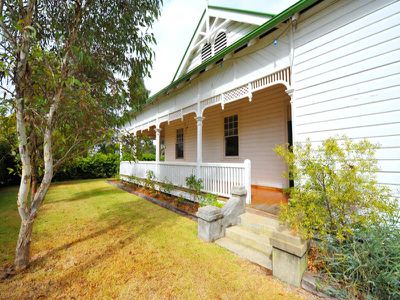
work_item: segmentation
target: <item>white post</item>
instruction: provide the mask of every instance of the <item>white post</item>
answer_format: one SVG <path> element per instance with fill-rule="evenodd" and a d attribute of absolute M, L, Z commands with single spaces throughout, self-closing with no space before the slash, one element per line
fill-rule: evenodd
<path fill-rule="evenodd" d="M 120 138 L 119 141 L 119 158 L 121 162 L 122 160 L 122 138 Z"/>
<path fill-rule="evenodd" d="M 293 146 L 295 143 L 295 138 L 296 114 L 295 116 L 296 112 L 294 97 L 294 90 L 293 88 L 291 89 L 287 89 L 285 92 L 289 95 L 290 99 L 291 116 L 292 130 L 292 140 Z"/>
<path fill-rule="evenodd" d="M 249 204 L 251 203 L 251 161 L 248 159 L 247 158 L 244 162 L 245 168 L 245 187 L 247 192 L 246 199 L 246 203 Z"/>
<path fill-rule="evenodd" d="M 136 146 L 137 132 L 135 131 L 132 133 L 134 137 L 134 142 L 132 151 L 133 153 L 134 161 L 137 161 L 137 151 Z"/>
<path fill-rule="evenodd" d="M 202 155 L 202 131 L 203 119 L 205 119 L 201 116 L 198 116 L 195 118 L 197 122 L 197 178 L 201 178 L 201 173 Z"/>
<path fill-rule="evenodd" d="M 156 174 L 156 178 L 159 178 L 159 171 L 160 153 L 160 142 L 161 132 L 161 128 L 157 127 L 155 130 L 156 134 Z"/>

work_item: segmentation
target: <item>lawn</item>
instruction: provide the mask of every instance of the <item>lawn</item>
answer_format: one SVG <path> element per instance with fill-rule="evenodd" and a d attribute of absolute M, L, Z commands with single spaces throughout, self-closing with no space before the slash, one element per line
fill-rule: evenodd
<path fill-rule="evenodd" d="M 195 222 L 110 185 L 103 180 L 87 180 L 53 184 L 40 211 L 34 230 L 32 244 L 33 263 L 27 271 L 4 281 L 0 282 L 0 299 L 39 298 L 90 298 L 199 299 L 294 299 L 311 298 L 309 294 L 284 284 L 270 275 L 265 270 L 238 257 L 217 245 L 205 243 L 197 239 L 197 226 Z M 0 188 L 0 264 L 3 266 L 12 262 L 19 223 L 15 200 L 17 188 Z"/>

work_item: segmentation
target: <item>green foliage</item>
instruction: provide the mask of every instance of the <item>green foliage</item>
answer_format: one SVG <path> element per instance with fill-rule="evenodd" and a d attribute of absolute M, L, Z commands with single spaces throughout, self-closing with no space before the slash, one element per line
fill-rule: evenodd
<path fill-rule="evenodd" d="M 335 239 L 329 241 L 327 249 L 320 256 L 324 266 L 325 281 L 335 289 L 329 289 L 331 295 L 339 298 L 370 299 L 400 299 L 400 225 L 399 216 L 394 217 L 390 217 L 380 223 L 372 224 L 367 227 L 362 227 L 355 231 L 353 236 L 344 241 L 339 241 Z"/>
<path fill-rule="evenodd" d="M 187 177 L 186 178 L 186 186 L 190 189 L 192 194 L 193 194 L 193 200 L 200 203 L 200 206 L 212 205 L 213 206 L 220 207 L 224 206 L 218 201 L 218 197 L 215 195 L 207 193 L 208 194 L 203 194 L 202 191 L 204 187 L 203 184 L 203 180 L 200 178 L 198 178 L 193 174 Z"/>
<path fill-rule="evenodd" d="M 378 147 L 365 140 L 354 142 L 345 137 L 339 139 L 331 138 L 324 141 L 317 147 L 313 147 L 309 141 L 303 145 L 296 145 L 293 150 L 281 145 L 274 150 L 282 156 L 289 166 L 287 176 L 295 182 L 295 187 L 289 189 L 290 197 L 289 203 L 281 209 L 280 218 L 305 238 L 318 238 L 319 255 L 317 261 L 323 275 L 325 285 L 332 286 L 324 290 L 335 297 L 365 299 L 398 299 L 400 295 L 400 225 L 397 206 L 386 187 L 379 186 L 376 180 L 377 162 L 375 158 L 375 152 Z"/>
<path fill-rule="evenodd" d="M 7 185 L 17 184 L 20 179 L 17 173 L 18 166 L 15 160 L 15 156 L 11 154 L 13 151 L 10 145 L 6 141 L 0 140 L 0 186 Z"/>
<path fill-rule="evenodd" d="M 17 6 L 14 0 L 1 1 L 2 41 L 0 48 L 0 79 L 3 87 L 14 86 L 0 101 L 0 111 L 7 107 L 11 114 L 18 108 L 25 123 L 28 140 L 28 147 L 34 179 L 40 178 L 43 172 L 43 154 L 44 134 L 46 126 L 51 132 L 53 161 L 55 170 L 74 157 L 83 155 L 95 145 L 115 134 L 119 127 L 132 117 L 132 113 L 148 94 L 142 79 L 148 75 L 154 55 L 151 45 L 155 43 L 154 35 L 148 30 L 160 13 L 161 1 L 146 0 L 142 1 L 127 0 L 117 4 L 113 1 L 66 1 L 44 0 L 33 2 L 21 1 Z M 15 99 L 22 99 L 22 108 L 16 105 Z M 51 106 L 56 114 L 49 114 Z M 27 58 L 21 61 L 21 57 Z"/>
<path fill-rule="evenodd" d="M 160 184 L 162 191 L 163 192 L 167 194 L 171 195 L 171 193 L 174 188 L 174 187 L 173 183 L 166 178 L 164 178 L 164 181 L 160 183 Z"/>
<path fill-rule="evenodd" d="M 145 104 L 149 94 L 149 91 L 146 89 L 143 78 L 142 78 L 140 73 L 138 74 L 133 71 L 135 70 L 133 70 L 127 84 L 129 93 L 130 100 L 132 104 L 133 111 L 140 111 L 143 107 Z"/>
<path fill-rule="evenodd" d="M 203 196 L 202 195 L 202 199 L 200 203 L 200 206 L 205 206 L 209 205 L 214 206 L 221 208 L 223 207 L 223 204 L 218 201 L 218 196 L 213 194 L 208 193 Z"/>
<path fill-rule="evenodd" d="M 313 148 L 309 141 L 303 145 L 297 144 L 294 148 L 289 150 L 286 146 L 279 146 L 275 149 L 276 153 L 283 157 L 287 164 L 289 171 L 286 175 L 295 182 L 295 187 L 289 188 L 290 200 L 288 205 L 281 208 L 280 219 L 287 223 L 304 238 L 312 238 L 317 236 L 325 242 L 328 236 L 343 240 L 352 235 L 355 229 L 363 226 L 367 226 L 381 221 L 383 213 L 392 213 L 394 208 L 387 188 L 378 185 L 376 179 L 377 163 L 374 157 L 377 146 L 365 140 L 354 142 L 345 137 L 340 139 L 331 138 L 324 141 L 317 147 Z"/>
<path fill-rule="evenodd" d="M 198 179 L 194 174 L 193 174 L 185 178 L 186 184 L 186 185 L 192 192 L 194 201 L 200 202 L 201 198 L 201 191 L 204 187 L 203 186 L 203 182 L 201 178 Z"/>
<path fill-rule="evenodd" d="M 155 184 L 156 177 L 155 176 L 154 172 L 150 170 L 149 169 L 146 173 L 145 186 L 152 194 L 156 193 Z"/>
<path fill-rule="evenodd" d="M 147 136 L 142 134 L 138 134 L 134 135 L 129 133 L 127 133 L 121 136 L 120 141 L 122 144 L 122 161 L 155 161 L 155 146 L 152 140 Z"/>
<path fill-rule="evenodd" d="M 16 132 L 15 123 L 15 115 L 9 115 L 7 116 L 5 111 L 0 111 L 0 175 L 0 186 L 5 185 L 9 185 L 16 184 L 20 181 L 19 172 L 20 171 Z"/>
<path fill-rule="evenodd" d="M 176 201 L 177 201 L 178 205 L 185 203 L 187 201 L 184 197 L 180 196 L 179 196 Z"/>
<path fill-rule="evenodd" d="M 144 161 L 155 161 L 155 154 L 153 153 L 143 153 L 142 158 L 141 160 Z"/>
<path fill-rule="evenodd" d="M 109 178 L 114 176 L 118 173 L 119 163 L 119 154 L 113 154 L 95 153 L 97 154 L 90 155 L 86 157 L 80 157 L 75 159 L 69 163 L 66 164 L 55 174 L 54 179 L 56 181 L 61 181 L 75 179 L 100 178 Z"/>

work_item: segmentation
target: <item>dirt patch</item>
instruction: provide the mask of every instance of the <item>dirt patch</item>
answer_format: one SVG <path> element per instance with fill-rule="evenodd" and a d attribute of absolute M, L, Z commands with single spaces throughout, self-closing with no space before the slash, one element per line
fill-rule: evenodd
<path fill-rule="evenodd" d="M 109 183 L 116 186 L 125 191 L 132 193 L 152 202 L 161 206 L 188 217 L 192 219 L 197 219 L 196 214 L 199 207 L 199 203 L 194 202 L 158 191 L 152 193 L 147 189 L 141 186 L 123 181 L 119 180 L 108 180 Z"/>

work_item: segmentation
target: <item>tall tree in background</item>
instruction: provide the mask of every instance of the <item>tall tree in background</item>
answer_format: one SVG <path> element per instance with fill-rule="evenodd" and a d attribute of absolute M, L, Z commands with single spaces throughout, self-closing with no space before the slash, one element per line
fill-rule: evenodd
<path fill-rule="evenodd" d="M 21 219 L 21 225 L 17 243 L 14 267 L 18 270 L 28 267 L 30 256 L 30 245 L 33 223 L 50 185 L 54 172 L 66 160 L 96 143 L 103 137 L 110 134 L 110 130 L 125 122 L 131 107 L 136 107 L 136 100 L 125 91 L 126 83 L 114 75 L 124 78 L 134 73 L 135 80 L 147 75 L 153 56 L 151 44 L 155 42 L 152 34 L 147 30 L 159 15 L 161 2 L 156 0 L 64 0 L 0 0 L 1 13 L 0 18 L 0 73 L 2 81 L 2 88 L 8 95 L 1 100 L 1 106 L 10 107 L 16 116 L 18 145 L 22 167 L 21 181 L 17 199 L 18 209 Z"/>

